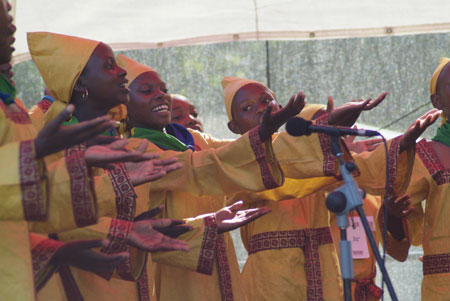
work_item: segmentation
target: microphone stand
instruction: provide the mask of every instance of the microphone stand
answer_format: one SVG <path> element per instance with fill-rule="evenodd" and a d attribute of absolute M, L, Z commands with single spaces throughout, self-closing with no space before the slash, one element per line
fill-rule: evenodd
<path fill-rule="evenodd" d="M 329 210 L 337 215 L 337 223 L 340 230 L 341 237 L 340 244 L 340 260 L 341 272 L 343 280 L 345 301 L 351 301 L 352 297 L 351 290 L 351 281 L 354 277 L 353 264 L 351 249 L 351 242 L 347 240 L 348 213 L 355 209 L 359 215 L 372 250 L 382 274 L 392 300 L 396 301 L 398 300 L 391 281 L 381 257 L 379 251 L 378 247 L 374 239 L 365 214 L 362 208 L 362 200 L 365 195 L 363 191 L 359 189 L 353 178 L 352 173 L 356 168 L 355 164 L 351 162 L 344 162 L 338 136 L 331 135 L 331 143 L 333 154 L 338 158 L 340 165 L 340 172 L 345 184 L 341 186 L 329 194 L 326 201 L 327 206 Z"/>

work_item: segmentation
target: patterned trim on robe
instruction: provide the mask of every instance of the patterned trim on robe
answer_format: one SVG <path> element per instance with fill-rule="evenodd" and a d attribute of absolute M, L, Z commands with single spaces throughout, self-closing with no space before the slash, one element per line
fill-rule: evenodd
<path fill-rule="evenodd" d="M 450 253 L 444 253 L 446 254 L 425 255 L 423 258 L 423 275 L 439 274 L 444 273 L 450 273 Z"/>
<path fill-rule="evenodd" d="M 450 183 L 450 169 L 446 169 L 437 156 L 432 147 L 432 144 L 423 139 L 418 143 L 416 145 L 416 151 L 423 163 L 434 180 L 438 184 L 436 185 L 441 185 L 445 184 Z"/>
<path fill-rule="evenodd" d="M 232 285 L 231 275 L 230 270 L 229 263 L 226 251 L 226 247 L 225 243 L 224 234 L 217 234 L 216 250 L 216 254 L 218 267 L 219 280 L 221 293 L 222 301 L 230 301 L 234 300 Z"/>
<path fill-rule="evenodd" d="M 49 278 L 51 277 L 52 273 L 47 273 L 45 276 L 45 271 L 49 265 L 54 255 L 60 247 L 64 245 L 62 242 L 51 239 L 46 239 L 37 244 L 31 251 L 33 271 L 35 282 L 39 279 L 40 281 L 36 289 L 38 290 L 43 287 Z M 57 269 L 56 265 L 53 266 L 54 271 Z M 44 275 L 46 279 L 41 279 Z"/>
<path fill-rule="evenodd" d="M 369 277 L 363 279 L 353 280 L 352 281 L 352 282 L 356 282 L 355 295 L 355 300 L 358 301 L 369 301 L 369 297 L 371 296 L 379 299 L 383 296 L 383 291 L 374 283 L 374 279 L 376 275 L 376 270 L 373 270 L 373 271 Z"/>
<path fill-rule="evenodd" d="M 53 103 L 49 100 L 47 99 L 43 99 L 37 103 L 37 107 L 39 107 L 42 111 L 45 114 L 48 110 L 52 104 Z"/>
<path fill-rule="evenodd" d="M 116 197 L 117 219 L 113 219 L 111 223 L 108 235 L 110 242 L 108 246 L 102 249 L 102 252 L 109 254 L 121 252 L 129 252 L 128 237 L 132 229 L 132 222 L 134 218 L 136 203 L 136 195 L 132 184 L 126 171 L 124 164 L 116 164 L 116 169 L 108 171 Z M 131 261 L 128 259 L 121 263 L 117 269 L 118 273 L 124 280 L 135 281 L 132 272 Z M 108 279 L 112 276 L 112 272 L 102 275 Z"/>
<path fill-rule="evenodd" d="M 322 133 L 317 133 L 324 157 L 323 162 L 323 170 L 324 176 L 336 176 L 336 159 L 332 152 L 331 145 L 331 138 L 329 135 Z M 328 125 L 328 114 L 322 114 L 319 118 L 315 119 L 315 124 L 322 125 Z"/>
<path fill-rule="evenodd" d="M 215 257 L 217 237 L 218 235 L 217 228 L 216 219 L 214 214 L 211 215 L 204 218 L 205 230 L 199 257 L 197 268 L 197 272 L 204 274 L 211 275 L 213 271 L 213 265 Z"/>
<path fill-rule="evenodd" d="M 7 118 L 17 124 L 31 124 L 31 118 L 30 120 L 28 113 L 21 106 L 17 105 L 17 106 L 20 110 L 20 112 L 13 112 L 10 110 L 8 108 L 1 100 L 0 102 L 0 107 L 3 111 Z"/>
<path fill-rule="evenodd" d="M 22 198 L 22 203 L 25 220 L 30 221 L 40 221 L 45 220 L 47 216 L 48 196 L 44 199 L 41 184 L 41 178 L 39 162 L 35 158 L 35 151 L 34 140 L 20 141 L 19 148 L 19 164 L 20 182 Z"/>
<path fill-rule="evenodd" d="M 142 301 L 150 301 L 150 295 L 148 283 L 148 275 L 146 267 L 146 264 L 145 266 L 141 275 L 141 276 L 137 282 L 138 296 L 139 300 Z"/>
<path fill-rule="evenodd" d="M 387 253 L 397 260 L 398 261 L 403 262 L 407 259 L 408 255 L 409 249 L 405 249 L 405 253 L 399 256 L 398 255 L 394 256 L 393 247 L 389 239 L 385 239 L 385 246 Z M 382 204 L 378 212 L 379 212 L 377 217 L 380 230 L 384 232 L 385 226 L 385 206 L 386 205 Z M 406 218 L 402 218 L 402 225 L 403 231 L 408 242 L 410 242 L 410 237 L 408 227 L 408 223 Z"/>
<path fill-rule="evenodd" d="M 393 196 L 395 184 L 397 180 L 397 174 L 398 168 L 397 168 L 400 152 L 400 144 L 403 137 L 404 136 L 398 136 L 392 140 L 388 153 L 388 157 L 389 167 L 388 171 L 389 175 L 389 196 Z"/>
<path fill-rule="evenodd" d="M 260 171 L 262 176 L 263 183 L 266 189 L 271 189 L 275 188 L 279 186 L 274 179 L 270 168 L 268 162 L 269 161 L 266 155 L 266 152 L 260 139 L 259 132 L 259 126 L 249 131 L 249 139 L 251 147 L 255 155 L 257 161 L 260 167 Z"/>
<path fill-rule="evenodd" d="M 333 243 L 330 227 L 324 227 L 322 228 L 310 228 L 302 230 L 276 231 L 260 233 L 252 236 L 249 241 L 249 255 L 260 251 L 281 249 L 288 248 L 300 248 L 303 250 L 305 259 L 305 272 L 307 283 L 307 300 L 323 300 L 323 290 L 321 274 L 320 258 L 318 250 L 319 245 L 328 244 Z"/>
<path fill-rule="evenodd" d="M 65 160 L 70 179 L 70 187 L 74 218 L 78 227 L 82 227 L 96 223 L 97 219 L 96 212 L 97 211 L 96 204 L 95 193 L 91 196 L 90 192 L 94 191 L 90 179 L 87 166 L 84 159 L 85 147 L 84 145 L 78 145 L 65 150 Z"/>

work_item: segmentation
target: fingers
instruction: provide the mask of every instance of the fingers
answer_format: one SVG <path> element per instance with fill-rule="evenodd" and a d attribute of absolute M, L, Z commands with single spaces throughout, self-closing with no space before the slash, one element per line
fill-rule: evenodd
<path fill-rule="evenodd" d="M 168 251 L 175 250 L 188 252 L 189 251 L 189 247 L 185 241 L 182 241 L 178 240 L 165 236 L 164 235 L 164 239 L 162 243 L 154 250 L 151 252 L 158 251 Z"/>
<path fill-rule="evenodd" d="M 182 163 L 177 163 L 179 162 L 172 164 L 168 166 L 166 166 L 164 167 L 164 171 L 167 173 L 169 173 L 173 171 L 177 170 L 183 167 Z"/>
<path fill-rule="evenodd" d="M 365 109 L 368 110 L 370 110 L 375 107 L 379 104 L 385 99 L 388 94 L 387 92 L 384 92 L 380 94 L 376 99 L 372 101 L 367 105 Z"/>
<path fill-rule="evenodd" d="M 47 134 L 48 133 L 52 133 L 56 131 L 63 122 L 67 120 L 74 111 L 76 107 L 72 104 L 70 104 L 65 108 L 52 120 L 45 126 L 43 130 L 45 130 Z"/>
<path fill-rule="evenodd" d="M 239 210 L 243 205 L 244 204 L 242 200 L 240 200 L 238 201 L 233 204 L 229 206 L 228 207 L 229 210 L 233 212 L 235 212 Z"/>
<path fill-rule="evenodd" d="M 109 148 L 112 150 L 123 150 L 124 147 L 128 144 L 128 140 L 126 139 L 120 139 L 108 145 L 108 149 Z"/>
<path fill-rule="evenodd" d="M 154 160 L 153 163 L 156 166 L 165 166 L 170 165 L 178 161 L 178 158 L 176 157 L 172 157 L 170 158 Z"/>
<path fill-rule="evenodd" d="M 334 101 L 332 97 L 333 96 L 328 96 L 327 103 L 327 105 L 326 112 L 329 113 L 334 110 Z"/>
<path fill-rule="evenodd" d="M 140 144 L 136 150 L 136 151 L 141 153 L 145 153 L 146 150 L 148 146 L 149 141 L 144 139 Z M 153 154 L 156 156 L 153 158 L 160 157 L 157 154 Z"/>
<path fill-rule="evenodd" d="M 265 111 L 264 111 L 262 119 L 262 123 L 267 123 L 269 119 L 269 117 L 273 109 L 273 108 L 270 104 Z"/>
<path fill-rule="evenodd" d="M 160 205 L 160 206 L 147 211 L 135 217 L 134 221 L 138 221 L 152 218 L 159 214 L 163 211 L 164 207 L 164 205 Z"/>

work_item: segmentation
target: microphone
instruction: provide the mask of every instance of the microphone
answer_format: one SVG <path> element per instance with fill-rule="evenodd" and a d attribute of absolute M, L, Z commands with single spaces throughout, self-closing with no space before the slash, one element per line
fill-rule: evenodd
<path fill-rule="evenodd" d="M 286 131 L 292 136 L 298 136 L 309 135 L 314 132 L 317 133 L 323 133 L 327 134 L 331 136 L 343 136 L 347 135 L 371 137 L 375 136 L 380 135 L 377 131 L 369 130 L 358 129 L 354 129 L 346 127 L 340 127 L 324 125 L 314 125 L 311 121 L 307 121 L 302 118 L 294 117 L 287 121 L 286 126 Z"/>

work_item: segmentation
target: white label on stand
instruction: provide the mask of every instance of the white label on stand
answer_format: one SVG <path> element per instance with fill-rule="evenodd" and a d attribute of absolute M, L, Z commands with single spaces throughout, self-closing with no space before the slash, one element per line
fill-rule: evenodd
<path fill-rule="evenodd" d="M 367 240 L 365 232 L 360 217 L 349 218 L 349 226 L 347 229 L 347 235 L 348 239 L 351 243 L 352 249 L 352 259 L 365 259 L 370 257 L 369 253 Z M 367 219 L 371 230 L 375 232 L 375 227 L 374 220 L 372 216 L 368 216 Z"/>

